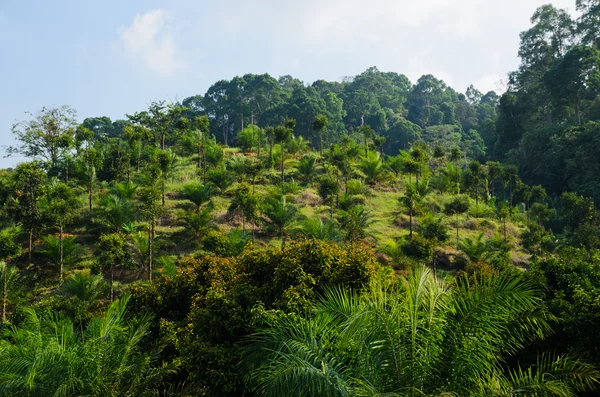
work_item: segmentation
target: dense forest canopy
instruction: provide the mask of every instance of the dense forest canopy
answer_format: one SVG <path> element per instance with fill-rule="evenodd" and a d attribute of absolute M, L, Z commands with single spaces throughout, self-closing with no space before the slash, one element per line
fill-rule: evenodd
<path fill-rule="evenodd" d="M 115 122 L 104 115 L 79 121 L 73 108 L 66 106 L 40 109 L 12 127 L 18 145 L 6 149 L 9 154 L 22 154 L 31 160 L 0 172 L 0 273 L 2 312 L 0 331 L 0 394 L 42 396 L 383 396 L 594 396 L 600 389 L 600 181 L 600 1 L 576 0 L 577 18 L 548 4 L 538 8 L 531 19 L 532 27 L 521 34 L 519 69 L 510 74 L 506 93 L 480 92 L 472 85 L 462 94 L 430 74 L 412 82 L 404 75 L 371 67 L 359 75 L 334 82 L 319 80 L 309 85 L 293 77 L 248 74 L 216 82 L 206 92 L 175 103 L 158 101 Z"/>

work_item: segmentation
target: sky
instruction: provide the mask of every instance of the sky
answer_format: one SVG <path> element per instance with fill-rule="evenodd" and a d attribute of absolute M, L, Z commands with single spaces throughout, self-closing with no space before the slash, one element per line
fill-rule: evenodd
<path fill-rule="evenodd" d="M 291 75 L 309 83 L 318 79 L 337 80 L 358 74 L 370 67 L 405 74 L 414 82 L 423 74 L 432 74 L 462 93 L 472 83 L 481 91 L 503 91 L 507 73 L 518 66 L 519 33 L 530 26 L 529 19 L 537 7 L 549 0 L 222 0 L 218 1 L 198 0 L 102 0 L 0 0 L 0 146 L 13 145 L 11 125 L 27 118 L 26 111 L 34 112 L 44 107 L 67 105 L 77 110 L 80 122 L 87 117 L 107 116 L 114 120 L 144 109 L 154 100 L 178 101 L 193 95 L 202 94 L 216 81 L 248 73 L 268 73 L 274 76 Z M 574 12 L 576 0 L 553 0 L 554 6 Z M 3 158 L 4 150 L 0 148 L 0 168 L 14 165 L 20 158 Z"/>

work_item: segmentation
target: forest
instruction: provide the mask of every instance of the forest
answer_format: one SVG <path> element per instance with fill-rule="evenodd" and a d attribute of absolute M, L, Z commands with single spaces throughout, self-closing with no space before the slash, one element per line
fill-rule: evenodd
<path fill-rule="evenodd" d="M 510 73 L 505 93 L 481 92 L 472 85 L 462 94 L 430 74 L 412 82 L 402 74 L 370 68 L 356 76 L 308 84 L 293 77 L 249 74 L 213 83 L 206 92 L 176 102 L 156 101 L 115 121 L 103 115 L 79 120 L 73 106 L 48 107 L 29 113 L 11 129 L 18 144 L 4 148 L 5 154 L 25 156 L 28 160 L 0 172 L 0 271 L 2 311 L 0 330 L 0 396 L 600 396 L 600 49 L 600 1 L 576 0 L 576 17 L 551 5 L 539 6 L 519 40 L 520 67 Z"/>

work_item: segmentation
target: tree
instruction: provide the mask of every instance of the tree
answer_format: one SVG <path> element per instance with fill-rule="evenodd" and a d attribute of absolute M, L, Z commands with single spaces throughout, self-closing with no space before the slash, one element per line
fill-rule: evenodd
<path fill-rule="evenodd" d="M 481 188 L 482 184 L 486 179 L 486 171 L 484 167 L 477 161 L 471 161 L 468 166 L 468 172 L 465 178 L 468 186 L 473 190 L 475 197 L 476 204 L 478 204 L 479 196 L 479 189 Z M 487 186 L 487 182 L 485 185 Z"/>
<path fill-rule="evenodd" d="M 88 206 L 91 214 L 93 210 L 93 188 L 97 170 L 102 164 L 101 152 L 92 146 L 93 138 L 93 132 L 82 125 L 77 128 L 75 136 L 78 155 L 85 168 L 87 176 Z"/>
<path fill-rule="evenodd" d="M 366 158 L 368 155 L 368 140 L 374 137 L 375 135 L 375 131 L 368 125 L 361 125 L 358 129 L 359 134 L 363 136 L 364 140 L 364 144 L 365 156 Z"/>
<path fill-rule="evenodd" d="M 19 326 L 7 328 L 0 348 L 0 395 L 57 396 L 85 395 L 90 396 L 142 396 L 165 387 L 164 380 L 176 373 L 176 366 L 157 362 L 161 348 L 150 353 L 144 346 L 150 333 L 151 323 L 149 315 L 130 316 L 126 311 L 128 298 L 114 301 L 102 316 L 94 318 L 86 325 L 58 313 L 41 313 L 28 308 L 24 310 L 23 320 Z"/>
<path fill-rule="evenodd" d="M 316 156 L 312 154 L 308 154 L 301 158 L 297 168 L 298 173 L 302 178 L 307 185 L 311 185 L 313 178 L 317 175 L 317 170 L 316 166 L 317 160 Z"/>
<path fill-rule="evenodd" d="M 75 209 L 77 208 L 78 200 L 73 189 L 65 183 L 54 180 L 51 184 L 47 195 L 49 216 L 58 224 L 59 230 L 59 281 L 61 285 L 63 281 L 63 246 L 64 226 L 69 223 Z"/>
<path fill-rule="evenodd" d="M 10 290 L 12 286 L 18 278 L 18 268 L 14 266 L 10 266 L 4 261 L 0 261 L 0 273 L 3 281 L 2 304 L 2 321 L 3 325 L 7 321 L 6 317 L 7 311 L 8 295 Z"/>
<path fill-rule="evenodd" d="M 346 211 L 342 211 L 339 220 L 342 228 L 346 234 L 346 239 L 352 244 L 353 244 L 368 236 L 366 229 L 373 223 L 370 213 L 362 206 L 353 206 Z"/>
<path fill-rule="evenodd" d="M 41 206 L 41 201 L 45 194 L 45 190 L 46 175 L 40 168 L 38 163 L 33 162 L 31 163 L 22 163 L 17 166 L 13 176 L 13 190 L 8 202 L 7 201 L 8 212 L 15 222 L 22 225 L 27 232 L 29 244 L 28 249 L 28 256 L 29 262 L 31 262 L 34 234 L 41 228 L 42 224 L 43 214 Z"/>
<path fill-rule="evenodd" d="M 115 267 L 127 267 L 127 262 L 130 258 L 126 249 L 126 241 L 120 233 L 111 233 L 109 234 L 103 234 L 98 241 L 98 252 L 99 250 L 98 258 L 104 269 L 108 268 L 110 277 L 110 297 L 111 303 L 114 299 L 114 271 Z"/>
<path fill-rule="evenodd" d="M 413 238 L 413 218 L 418 211 L 421 203 L 422 198 L 417 189 L 415 185 L 409 184 L 406 188 L 405 195 L 399 198 L 399 202 L 409 214 L 409 238 Z"/>
<path fill-rule="evenodd" d="M 209 183 L 205 184 L 198 182 L 192 182 L 183 186 L 180 192 L 181 196 L 185 199 L 192 202 L 196 208 L 196 212 L 199 212 L 203 204 L 209 203 L 211 199 L 214 194 L 214 189 L 213 185 Z"/>
<path fill-rule="evenodd" d="M 312 127 L 314 132 L 315 131 L 319 136 L 319 154 L 321 158 L 323 154 L 323 131 L 327 125 L 329 121 L 326 115 L 317 115 L 314 121 Z"/>
<path fill-rule="evenodd" d="M 298 209 L 295 205 L 287 203 L 284 195 L 281 198 L 273 197 L 266 199 L 262 211 L 263 216 L 261 219 L 264 224 L 269 228 L 277 232 L 282 242 L 282 248 L 286 247 L 285 246 L 287 236 L 290 230 L 297 220 L 298 216 Z"/>
<path fill-rule="evenodd" d="M 460 227 L 458 216 L 468 211 L 469 207 L 469 201 L 467 197 L 463 195 L 458 195 L 445 204 L 444 209 L 444 213 L 449 216 L 454 215 L 456 224 L 456 243 L 458 247 L 459 241 L 459 225 Z"/>
<path fill-rule="evenodd" d="M 366 178 L 366 182 L 372 184 L 376 182 L 381 176 L 383 169 L 381 158 L 378 152 L 368 152 L 366 156 L 362 158 L 359 167 L 361 171 L 365 174 Z"/>
<path fill-rule="evenodd" d="M 66 106 L 55 108 L 42 108 L 37 114 L 27 113 L 31 118 L 13 125 L 12 131 L 16 138 L 21 142 L 21 146 L 11 147 L 8 148 L 8 154 L 18 153 L 36 159 L 42 159 L 48 162 L 50 166 L 50 170 L 53 174 L 57 174 L 59 161 L 64 158 L 73 147 L 76 124 L 76 112 L 71 108 Z"/>
<path fill-rule="evenodd" d="M 464 277 L 448 283 L 436 277 L 430 269 L 419 268 L 402 278 L 401 287 L 386 288 L 378 286 L 361 295 L 347 288 L 331 288 L 314 304 L 315 308 L 306 315 L 275 314 L 264 319 L 265 327 L 253 336 L 244 356 L 245 372 L 252 391 L 261 396 L 294 396 L 317 395 L 337 396 L 360 395 L 378 395 L 427 396 L 453 394 L 465 396 L 500 395 L 516 395 L 530 389 L 541 395 L 571 395 L 573 390 L 593 390 L 600 374 L 591 366 L 565 356 L 540 355 L 536 365 L 523 369 L 519 364 L 512 368 L 505 364 L 506 358 L 522 350 L 525 342 L 540 339 L 550 332 L 550 326 L 540 312 L 541 300 L 537 288 L 517 275 L 475 275 L 471 281 Z"/>
<path fill-rule="evenodd" d="M 318 178 L 318 191 L 319 195 L 325 204 L 329 204 L 330 208 L 330 215 L 333 219 L 333 214 L 335 205 L 338 200 L 340 185 L 336 177 L 330 174 L 326 174 Z"/>
<path fill-rule="evenodd" d="M 6 262 L 8 259 L 19 255 L 21 251 L 21 247 L 14 241 L 19 232 L 17 228 L 7 228 L 0 231 L 0 272 L 2 276 L 3 289 L 2 294 L 2 323 L 6 323 L 6 311 L 8 299 L 8 294 L 9 290 L 15 281 L 18 275 L 18 269 L 13 266 L 9 266 Z"/>
<path fill-rule="evenodd" d="M 164 212 L 164 207 L 160 204 L 161 192 L 153 185 L 151 185 L 138 190 L 137 195 L 138 204 L 137 208 L 141 218 L 147 222 L 148 226 L 148 252 L 147 275 L 149 281 L 152 282 L 153 248 L 155 233 L 156 220 L 162 216 Z"/>
<path fill-rule="evenodd" d="M 135 206 L 132 197 L 120 194 L 115 191 L 102 197 L 101 202 L 101 212 L 102 216 L 107 223 L 111 231 L 115 233 L 120 233 L 123 225 L 127 224 L 136 219 Z"/>
<path fill-rule="evenodd" d="M 253 221 L 257 215 L 259 204 L 259 200 L 257 196 L 252 193 L 249 185 L 245 183 L 241 183 L 235 191 L 234 191 L 232 200 L 229 207 L 228 212 L 231 215 L 238 213 L 242 216 L 242 232 L 245 232 L 245 221 L 249 220 Z M 254 227 L 253 229 L 253 236 L 254 234 Z"/>
<path fill-rule="evenodd" d="M 279 126 L 275 128 L 274 133 L 274 142 L 280 144 L 281 150 L 281 177 L 282 189 L 284 182 L 284 174 L 285 168 L 284 164 L 285 148 L 286 143 L 293 137 L 293 130 L 296 124 L 296 121 L 292 119 L 288 119 L 283 126 Z"/>
<path fill-rule="evenodd" d="M 173 151 L 169 150 L 163 150 L 158 153 L 158 162 L 161 172 L 161 190 L 162 206 L 165 207 L 165 187 L 167 178 L 173 173 L 178 165 L 178 160 L 177 156 Z"/>

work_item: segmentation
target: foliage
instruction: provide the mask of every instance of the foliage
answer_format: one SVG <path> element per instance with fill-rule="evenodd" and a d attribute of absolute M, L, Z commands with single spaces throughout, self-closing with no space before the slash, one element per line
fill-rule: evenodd
<path fill-rule="evenodd" d="M 128 300 L 125 298 L 112 304 L 104 316 L 92 320 L 85 330 L 80 330 L 71 319 L 60 315 L 50 316 L 40 316 L 31 309 L 25 310 L 25 320 L 21 326 L 7 329 L 0 343 L 0 392 L 7 395 L 66 395 L 117 396 L 153 395 L 153 389 L 161 387 L 166 376 L 174 373 L 176 369 L 173 365 L 161 365 L 157 360 L 157 352 L 144 352 L 142 343 L 149 333 L 150 317 L 141 315 L 137 320 L 126 321 L 126 308 Z"/>

